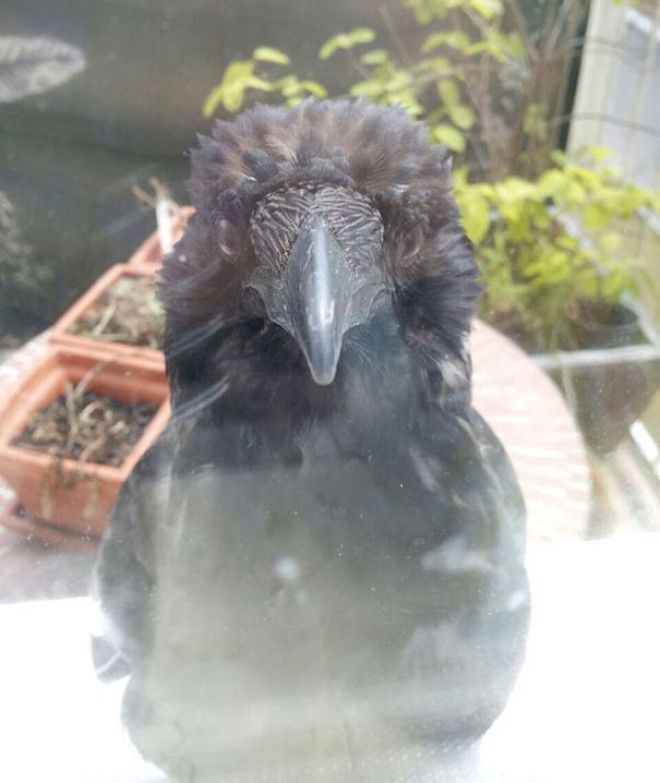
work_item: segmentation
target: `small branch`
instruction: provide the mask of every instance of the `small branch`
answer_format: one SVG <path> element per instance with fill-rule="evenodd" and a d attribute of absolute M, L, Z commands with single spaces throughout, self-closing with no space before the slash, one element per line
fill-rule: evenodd
<path fill-rule="evenodd" d="M 133 185 L 133 192 L 137 199 L 147 204 L 155 211 L 160 243 L 164 254 L 170 253 L 173 245 L 172 236 L 172 225 L 173 219 L 178 209 L 177 203 L 172 199 L 169 189 L 155 177 L 151 177 L 149 181 L 154 192 L 154 196 L 148 193 L 138 185 Z"/>
<path fill-rule="evenodd" d="M 66 450 L 70 451 L 78 433 L 78 423 L 76 411 L 76 404 L 78 397 L 77 389 L 69 381 L 65 385 L 65 391 L 64 395 L 69 427 L 69 431 L 66 443 Z"/>
<path fill-rule="evenodd" d="M 149 182 L 154 192 L 153 194 L 148 193 L 139 184 L 134 184 L 132 188 L 133 193 L 138 200 L 146 204 L 155 210 L 158 204 L 159 200 L 171 200 L 170 190 L 156 177 L 150 177 Z"/>
<path fill-rule="evenodd" d="M 86 462 L 90 456 L 96 452 L 102 446 L 106 443 L 106 435 L 107 434 L 103 433 L 84 448 L 77 460 L 82 463 Z"/>
<path fill-rule="evenodd" d="M 103 333 L 104 330 L 110 321 L 114 314 L 116 309 L 116 304 L 111 302 L 105 310 L 102 317 L 94 328 L 91 333 L 92 336 L 98 336 Z"/>
<path fill-rule="evenodd" d="M 363 80 L 367 80 L 371 76 L 369 72 L 359 61 L 356 57 L 353 51 L 349 49 L 346 52 L 347 59 L 349 63 L 353 68 L 360 76 Z"/>
<path fill-rule="evenodd" d="M 505 0 L 505 8 L 511 18 L 515 28 L 525 45 L 528 55 L 531 60 L 535 59 L 537 55 L 534 45 L 530 37 L 524 17 L 521 11 L 517 0 Z"/>
<path fill-rule="evenodd" d="M 392 18 L 390 10 L 384 6 L 379 6 L 379 12 L 384 22 L 390 36 L 397 50 L 400 59 L 403 65 L 408 68 L 412 67 L 413 63 L 401 41 Z"/>
<path fill-rule="evenodd" d="M 86 390 L 89 384 L 103 369 L 115 361 L 115 359 L 114 358 L 99 362 L 89 369 L 76 385 L 74 391 L 75 396 L 78 400 Z"/>

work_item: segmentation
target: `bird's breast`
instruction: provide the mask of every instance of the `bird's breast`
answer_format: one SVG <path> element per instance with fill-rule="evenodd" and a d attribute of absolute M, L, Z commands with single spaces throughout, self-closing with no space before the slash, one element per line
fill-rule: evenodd
<path fill-rule="evenodd" d="M 294 757 L 309 750 L 310 735 L 335 753 L 337 737 L 363 736 L 364 745 L 424 735 L 435 739 L 480 733 L 501 709 L 519 665 L 526 622 L 526 585 L 523 571 L 513 581 L 501 547 L 474 549 L 471 538 L 461 534 L 465 508 L 459 510 L 422 486 L 409 455 L 401 452 L 347 456 L 330 446 L 327 432 L 306 443 L 306 458 L 299 462 L 265 461 L 248 465 L 202 461 L 187 471 L 173 474 L 169 508 L 155 533 L 156 588 L 152 605 L 153 642 L 137 693 L 151 711 L 147 729 L 174 725 L 202 755 L 213 752 L 214 763 L 234 762 L 237 747 L 269 758 L 270 749 L 290 742 Z M 144 727 L 133 724 L 134 736 Z"/>

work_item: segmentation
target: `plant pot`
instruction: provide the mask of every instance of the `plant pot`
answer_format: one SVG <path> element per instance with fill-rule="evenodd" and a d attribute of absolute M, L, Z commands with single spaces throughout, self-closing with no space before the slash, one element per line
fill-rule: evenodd
<path fill-rule="evenodd" d="M 621 441 L 649 403 L 652 392 L 644 368 L 636 362 L 611 364 L 589 365 L 572 369 L 569 381 L 575 401 L 575 414 L 588 444 L 597 453 L 603 455 L 612 451 Z M 586 350 L 597 349 L 604 350 L 639 344 L 646 340 L 637 312 L 618 302 L 616 305 L 584 307 L 581 318 L 576 322 L 576 332 L 581 347 Z"/>
<path fill-rule="evenodd" d="M 35 541 L 45 546 L 61 549 L 92 550 L 96 548 L 98 541 L 96 536 L 79 534 L 71 531 L 67 531 L 37 519 L 33 519 L 21 505 L 14 500 L 13 504 L 3 507 L 0 503 L 0 523 L 6 528 L 19 534 L 29 542 Z"/>
<path fill-rule="evenodd" d="M 148 237 L 142 245 L 132 254 L 127 263 L 131 265 L 159 267 L 162 263 L 163 255 L 163 251 L 160 240 L 159 232 L 155 231 Z M 189 217 L 193 214 L 195 208 L 188 206 L 184 206 L 179 209 L 172 222 L 172 240 L 174 245 L 179 240 L 184 230 Z"/>
<path fill-rule="evenodd" d="M 597 453 L 603 455 L 613 451 L 646 408 L 652 395 L 653 385 L 649 382 L 650 368 L 635 360 L 611 362 L 590 363 L 585 352 L 586 361 L 581 365 L 554 371 L 553 375 L 574 402 L 574 412 L 587 443 Z M 606 356 L 608 351 L 650 343 L 637 313 L 622 303 L 604 308 L 593 308 L 575 322 L 575 332 L 581 351 L 598 351 Z"/>
<path fill-rule="evenodd" d="M 621 363 L 616 365 L 574 368 L 570 372 L 570 380 L 575 400 L 575 415 L 588 445 L 598 454 L 605 455 L 613 451 L 627 434 L 631 426 L 642 414 L 650 401 L 652 390 L 644 368 L 635 363 Z"/>
<path fill-rule="evenodd" d="M 570 345 L 556 352 L 540 351 L 540 335 L 525 333 L 519 316 L 514 312 L 495 314 L 494 325 L 530 354 L 532 359 L 541 367 L 547 371 L 564 392 L 589 446 L 600 455 L 610 453 L 620 442 L 648 405 L 654 386 L 648 381 L 651 372 L 648 354 L 659 356 L 653 347 L 657 340 L 636 310 L 621 303 L 581 302 L 577 316 L 566 325 L 565 334 L 570 336 Z M 629 358 L 620 356 L 629 348 L 634 348 Z M 646 358 L 640 359 L 640 351 Z"/>
<path fill-rule="evenodd" d="M 586 302 L 583 307 L 579 317 L 573 321 L 574 331 L 579 347 L 585 349 L 612 348 L 644 343 L 647 339 L 641 326 L 638 314 L 632 309 L 620 303 L 603 305 L 592 305 L 590 308 Z"/>
<path fill-rule="evenodd" d="M 139 459 L 160 434 L 170 416 L 167 385 L 162 369 L 136 359 L 101 351 L 81 351 L 62 345 L 53 345 L 35 365 L 5 406 L 0 424 L 0 472 L 18 496 L 18 500 L 34 518 L 41 519 L 53 525 L 87 535 L 100 535 L 119 489 Z M 84 377 L 88 377 L 88 390 L 128 403 L 148 402 L 156 406 L 156 411 L 137 441 L 119 467 L 54 456 L 12 444 L 12 440 L 22 433 L 35 414 L 64 393 L 67 382 L 75 385 Z"/>
<path fill-rule="evenodd" d="M 152 277 L 157 269 L 155 265 L 117 264 L 109 269 L 64 313 L 51 330 L 51 339 L 54 344 L 85 350 L 95 351 L 100 348 L 129 358 L 133 357 L 141 361 L 149 362 L 162 369 L 164 368 L 164 356 L 161 349 L 139 346 L 112 340 L 106 340 L 100 335 L 95 337 L 70 333 L 73 326 L 99 303 L 101 299 L 121 277 Z"/>

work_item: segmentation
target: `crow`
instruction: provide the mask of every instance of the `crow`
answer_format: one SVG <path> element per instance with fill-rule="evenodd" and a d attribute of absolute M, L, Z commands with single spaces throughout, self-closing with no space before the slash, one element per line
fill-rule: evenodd
<path fill-rule="evenodd" d="M 162 270 L 159 290 L 166 316 L 165 354 L 173 411 L 170 423 L 122 487 L 102 541 L 93 582 L 106 626 L 92 647 L 100 678 L 131 674 L 123 705 L 124 720 L 137 747 L 175 780 L 405 780 L 414 758 L 456 753 L 482 735 L 503 709 L 523 660 L 529 613 L 529 594 L 524 563 L 525 509 L 517 481 L 503 447 L 471 405 L 470 323 L 480 287 L 477 269 L 451 193 L 451 165 L 444 148 L 430 145 L 423 124 L 411 121 L 402 109 L 349 100 L 309 101 L 293 107 L 256 106 L 229 122 L 216 122 L 210 137 L 198 136 L 189 188 L 195 213 Z"/>

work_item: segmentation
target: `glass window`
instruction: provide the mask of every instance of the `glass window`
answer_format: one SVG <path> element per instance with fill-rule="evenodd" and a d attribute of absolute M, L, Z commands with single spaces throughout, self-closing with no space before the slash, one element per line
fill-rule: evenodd
<path fill-rule="evenodd" d="M 660 4 L 655 0 L 461 0 L 339 0 L 333 4 L 248 0 L 4 0 L 0 38 L 0 640 L 0 779 L 17 783 L 187 783 L 464 781 L 472 783 L 657 782 L 660 555 L 660 259 Z"/>

